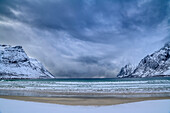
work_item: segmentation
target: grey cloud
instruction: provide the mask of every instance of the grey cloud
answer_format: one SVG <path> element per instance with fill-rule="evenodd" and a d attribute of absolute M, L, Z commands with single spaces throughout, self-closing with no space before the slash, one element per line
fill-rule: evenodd
<path fill-rule="evenodd" d="M 62 1 L 31 1 L 17 2 L 12 4 L 12 6 L 19 5 L 21 6 L 17 10 L 24 12 L 24 16 L 18 18 L 18 19 L 41 28 L 58 30 L 65 30 L 75 38 L 83 40 L 91 41 L 95 42 L 106 43 L 119 41 L 123 38 L 125 40 L 130 38 L 134 38 L 134 35 L 138 34 L 142 35 L 141 30 L 151 30 L 157 26 L 161 21 L 163 21 L 168 13 L 167 9 L 168 9 L 168 0 L 156 0 L 147 2 L 140 6 L 138 6 L 139 2 L 132 0 L 128 1 L 122 0 L 111 0 L 103 1 L 99 0 L 91 2 L 86 2 L 82 0 L 74 0 L 72 1 L 66 0 Z M 84 33 L 88 28 L 91 32 L 91 36 L 84 34 Z M 12 7 L 15 9 L 18 7 Z M 31 19 L 29 18 L 31 15 Z"/>
<path fill-rule="evenodd" d="M 75 60 L 82 63 L 91 64 L 97 64 L 99 59 L 99 58 L 91 56 L 82 56 L 77 59 Z"/>

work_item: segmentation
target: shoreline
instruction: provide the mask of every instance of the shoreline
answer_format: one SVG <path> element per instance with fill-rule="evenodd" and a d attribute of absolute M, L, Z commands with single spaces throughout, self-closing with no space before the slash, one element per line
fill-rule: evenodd
<path fill-rule="evenodd" d="M 69 78 L 65 77 L 57 78 L 59 77 L 53 78 L 0 78 L 0 80 L 55 80 L 53 79 L 57 80 L 55 79 L 62 80 L 71 80 L 69 79 L 74 80 L 78 80 L 76 79 L 82 80 L 80 79 L 85 80 L 87 80 L 100 79 L 98 80 L 103 79 L 123 79 L 121 80 L 126 79 L 133 79 L 131 78 L 136 79 L 134 78 L 138 79 L 153 78 L 163 78 L 161 77 L 165 78 L 163 77 L 168 78 L 170 78 L 170 75 L 155 75 L 157 76 L 153 76 L 139 77 L 125 77 L 121 78 L 119 77 L 115 77 L 101 78 L 95 77 L 97 78 L 80 78 L 82 77 L 78 78 Z"/>
<path fill-rule="evenodd" d="M 113 105 L 129 103 L 133 102 L 137 102 L 149 100 L 155 100 L 170 99 L 170 97 L 146 97 L 124 98 L 105 97 L 96 97 L 98 98 L 90 97 L 92 98 L 83 97 L 79 98 L 81 97 L 76 98 L 70 97 L 66 98 L 60 97 L 39 97 L 23 96 L 0 96 L 0 98 L 10 99 L 15 100 L 30 101 L 34 102 L 49 103 L 53 104 L 68 105 L 85 106 L 102 106 Z"/>
<path fill-rule="evenodd" d="M 21 96 L 26 97 L 40 97 L 57 98 L 143 98 L 148 97 L 146 98 L 153 97 L 157 98 L 162 97 L 170 97 L 170 92 L 150 93 L 128 93 L 130 92 L 124 93 L 106 93 L 90 92 L 57 92 L 53 91 L 39 90 L 21 90 L 17 89 L 19 90 L 13 89 L 0 89 L 0 96 L 18 96 L 23 97 Z"/>

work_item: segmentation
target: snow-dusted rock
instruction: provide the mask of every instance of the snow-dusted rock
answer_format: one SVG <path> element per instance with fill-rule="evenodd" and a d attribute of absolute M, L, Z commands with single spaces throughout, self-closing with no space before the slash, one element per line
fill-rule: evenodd
<path fill-rule="evenodd" d="M 138 65 L 134 70 L 133 72 L 128 75 L 124 76 L 123 73 L 121 76 L 121 72 L 119 75 L 118 73 L 118 77 L 144 77 L 161 76 L 169 76 L 170 74 L 170 43 L 168 43 L 164 45 L 164 47 L 150 55 L 148 55 L 144 58 L 142 59 Z M 127 69 L 127 72 L 132 70 Z"/>
<path fill-rule="evenodd" d="M 8 45 L 0 45 L 0 78 L 54 78 L 52 74 L 46 70 L 40 62 L 35 59 L 29 58 L 21 46 L 17 46 L 13 47 Z"/>
<path fill-rule="evenodd" d="M 121 78 L 129 76 L 131 73 L 132 75 L 132 73 L 134 70 L 134 66 L 130 65 L 132 64 L 128 64 L 123 67 L 121 69 L 118 75 L 116 76 L 120 78 Z"/>

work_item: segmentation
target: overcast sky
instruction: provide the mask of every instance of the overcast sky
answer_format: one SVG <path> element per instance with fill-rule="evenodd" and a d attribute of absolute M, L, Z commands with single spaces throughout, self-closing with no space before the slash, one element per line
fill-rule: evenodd
<path fill-rule="evenodd" d="M 119 72 L 121 67 L 128 63 L 131 63 L 135 65 L 144 57 L 148 54 L 150 54 L 157 50 L 170 40 L 170 0 L 0 0 L 0 43 L 10 45 L 21 45 L 30 57 L 33 57 L 41 61 L 50 72 L 59 77 L 114 77 Z"/>

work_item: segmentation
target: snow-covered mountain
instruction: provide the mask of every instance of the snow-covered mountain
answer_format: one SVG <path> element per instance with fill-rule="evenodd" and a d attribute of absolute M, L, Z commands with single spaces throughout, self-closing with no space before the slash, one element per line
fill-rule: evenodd
<path fill-rule="evenodd" d="M 29 58 L 21 46 L 17 46 L 13 47 L 8 45 L 0 45 L 0 78 L 54 78 L 53 76 L 49 71 L 45 69 L 41 63 L 35 59 L 31 58 Z"/>
<path fill-rule="evenodd" d="M 140 61 L 140 62 L 137 67 L 132 70 L 133 69 L 128 67 L 130 66 L 126 66 L 122 68 L 122 69 L 117 76 L 118 77 L 144 77 L 161 76 L 170 76 L 170 43 L 168 43 L 164 45 L 164 47 L 150 55 L 148 55 Z"/>
<path fill-rule="evenodd" d="M 121 69 L 118 75 L 117 76 L 117 77 L 121 77 L 120 78 L 129 76 L 134 70 L 134 66 L 131 65 L 133 64 L 128 64 L 123 67 Z"/>

